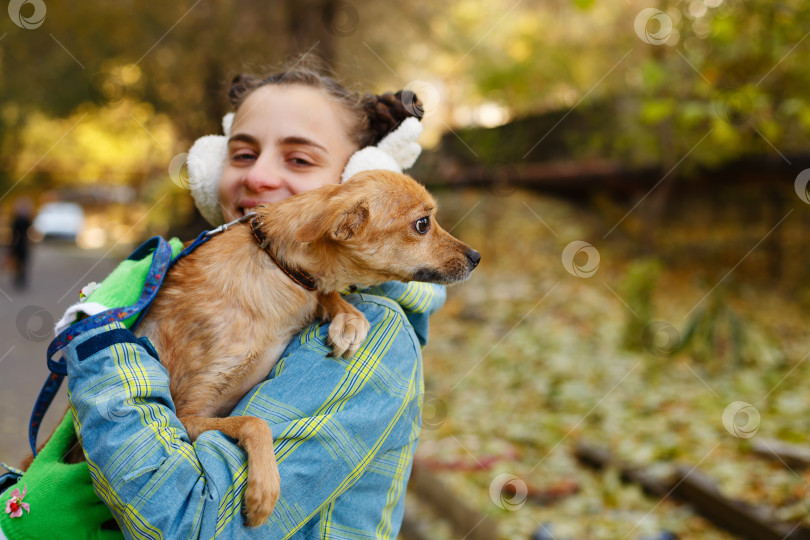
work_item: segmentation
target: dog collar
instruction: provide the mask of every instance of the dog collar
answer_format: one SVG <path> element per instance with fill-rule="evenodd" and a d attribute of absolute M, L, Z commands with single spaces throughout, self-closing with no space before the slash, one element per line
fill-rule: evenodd
<path fill-rule="evenodd" d="M 291 279 L 300 286 L 310 291 L 317 291 L 317 283 L 315 278 L 309 274 L 297 268 L 290 267 L 281 263 L 275 256 L 270 248 L 271 238 L 267 236 L 261 228 L 262 223 L 260 216 L 254 216 L 250 221 L 251 232 L 253 237 L 259 245 L 261 249 L 265 251 L 276 265 Z"/>

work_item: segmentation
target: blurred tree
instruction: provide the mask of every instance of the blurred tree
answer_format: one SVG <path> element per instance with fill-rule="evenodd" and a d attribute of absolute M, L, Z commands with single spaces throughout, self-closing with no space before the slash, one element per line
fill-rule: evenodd
<path fill-rule="evenodd" d="M 336 57 L 336 39 L 339 28 L 335 20 L 338 10 L 347 4 L 338 0 L 285 0 L 285 8 L 287 32 L 289 36 L 288 45 L 288 50 L 291 55 L 314 50 L 327 65 L 333 67 Z"/>
<path fill-rule="evenodd" d="M 566 156 L 572 159 L 613 159 L 634 167 L 654 166 L 666 171 L 678 164 L 678 174 L 687 174 L 696 166 L 714 166 L 751 153 L 782 159 L 805 150 L 810 126 L 810 102 L 804 93 L 810 74 L 803 67 L 810 58 L 810 50 L 803 46 L 810 3 L 798 0 L 775 3 L 758 0 L 742 3 L 719 0 L 657 0 L 658 17 L 640 16 L 651 3 L 641 0 L 620 3 L 577 0 L 483 2 L 452 0 L 438 4 L 422 0 L 394 4 L 357 0 L 260 1 L 199 0 L 165 4 L 136 0 L 113 3 L 87 0 L 79 4 L 45 2 L 47 13 L 39 28 L 23 29 L 7 17 L 0 17 L 0 166 L 3 191 L 19 180 L 30 165 L 21 135 L 32 118 L 80 118 L 83 110 L 90 117 L 131 104 L 148 103 L 153 115 L 166 115 L 174 131 L 168 154 L 184 150 L 199 134 L 219 131 L 219 120 L 229 106 L 224 98 L 229 80 L 240 71 L 264 73 L 290 56 L 310 51 L 319 55 L 358 90 L 385 91 L 410 85 L 434 102 L 424 123 L 435 131 L 454 128 L 469 159 L 486 164 L 487 155 L 513 163 Z M 488 136 L 475 143 L 458 126 L 502 124 L 510 119 L 560 111 L 549 124 L 526 122 L 527 130 L 505 147 L 498 136 Z M 154 171 L 166 166 L 163 150 L 150 154 Z M 53 142 L 72 135 L 71 124 L 61 125 Z M 141 122 L 149 136 L 150 117 Z M 563 145 L 569 154 L 549 150 Z M 61 182 L 78 172 L 66 170 Z M 23 15 L 31 17 L 30 2 Z M 58 152 L 43 159 L 51 163 Z"/>
<path fill-rule="evenodd" d="M 85 123 L 108 124 L 111 117 L 130 124 L 136 116 L 143 133 L 155 143 L 157 150 L 148 155 L 134 149 L 126 167 L 143 158 L 151 161 L 137 165 L 139 172 L 165 170 L 168 156 L 183 150 L 200 134 L 218 132 L 220 120 L 229 107 L 225 96 L 230 80 L 239 72 L 265 73 L 279 66 L 283 61 L 307 52 L 317 55 L 340 73 L 360 74 L 358 87 L 368 89 L 379 73 L 389 69 L 375 58 L 372 66 L 345 52 L 348 61 L 338 62 L 338 50 L 353 48 L 369 55 L 365 39 L 355 33 L 369 30 L 369 40 L 389 40 L 390 32 L 378 30 L 373 19 L 398 10 L 359 1 L 356 6 L 335 0 L 313 0 L 306 2 L 243 0 L 237 3 L 216 0 L 163 4 L 138 0 L 129 0 L 112 4 L 98 0 L 87 0 L 79 4 L 46 2 L 46 16 L 39 27 L 28 29 L 17 26 L 9 17 L 0 17 L 0 64 L 4 75 L 0 80 L 0 187 L 5 191 L 22 180 L 30 167 L 45 175 L 42 179 L 56 183 L 86 180 L 88 166 L 101 174 L 112 155 L 99 156 L 97 167 L 86 162 L 95 160 L 92 147 L 80 154 L 85 170 L 76 169 L 68 151 L 49 150 L 51 144 L 72 138 Z M 150 132 L 152 122 L 162 123 L 161 114 L 169 118 L 174 131 L 168 142 L 163 133 Z M 381 56 L 394 56 L 399 48 L 381 48 Z M 131 107 L 150 112 L 147 116 L 129 114 Z M 144 182 L 145 175 L 129 175 L 129 181 Z M 127 177 L 121 161 L 115 178 Z M 34 4 L 24 4 L 22 18 L 33 15 L 26 9 Z M 53 132 L 43 137 L 46 125 Z"/>

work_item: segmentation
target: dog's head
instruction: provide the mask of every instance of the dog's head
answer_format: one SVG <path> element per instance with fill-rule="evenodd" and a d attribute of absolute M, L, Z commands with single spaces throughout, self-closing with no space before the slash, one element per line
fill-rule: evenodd
<path fill-rule="evenodd" d="M 442 229 L 436 221 L 436 202 L 425 188 L 407 175 L 381 170 L 359 173 L 343 184 L 320 189 L 310 193 L 317 199 L 315 206 L 319 207 L 310 219 L 296 230 L 295 240 L 310 244 L 319 253 L 319 257 L 333 257 L 335 265 L 345 268 L 347 283 L 370 285 L 394 279 L 404 281 L 416 280 L 444 284 L 449 284 L 466 280 L 480 261 L 480 254 Z"/>

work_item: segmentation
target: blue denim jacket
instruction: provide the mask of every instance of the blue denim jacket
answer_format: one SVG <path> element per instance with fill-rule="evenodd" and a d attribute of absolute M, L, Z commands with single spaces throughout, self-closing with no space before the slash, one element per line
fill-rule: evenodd
<path fill-rule="evenodd" d="M 441 286 L 412 282 L 408 284 L 394 282 L 345 297 L 368 318 L 372 329 L 360 350 L 350 361 L 325 356 L 330 350 L 324 342 L 329 327 L 313 324 L 292 341 L 267 379 L 244 397 L 232 414 L 249 414 L 266 420 L 272 430 L 281 479 L 281 496 L 269 521 L 259 528 L 245 528 L 241 514 L 242 498 L 246 482 L 246 456 L 234 441 L 215 431 L 203 433 L 194 443 L 190 443 L 169 395 L 168 375 L 147 340 L 139 340 L 120 323 L 81 334 L 65 350 L 69 373 L 69 395 L 76 430 L 83 442 L 96 492 L 109 506 L 127 538 L 308 538 L 350 539 L 396 538 L 401 523 L 405 490 L 420 429 L 423 383 L 420 346 L 427 341 L 428 316 L 443 304 L 446 292 Z"/>

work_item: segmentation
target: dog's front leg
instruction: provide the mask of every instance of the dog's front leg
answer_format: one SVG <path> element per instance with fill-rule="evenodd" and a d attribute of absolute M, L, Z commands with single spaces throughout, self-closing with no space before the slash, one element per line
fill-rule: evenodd
<path fill-rule="evenodd" d="M 261 525 L 270 517 L 280 494 L 280 478 L 274 453 L 272 432 L 266 422 L 254 416 L 238 416 L 223 418 L 210 418 L 194 416 L 186 416 L 179 419 L 187 429 L 190 440 L 194 441 L 202 432 L 214 430 L 220 431 L 227 436 L 236 439 L 248 456 L 248 479 L 244 497 L 245 507 L 243 511 L 247 525 L 253 527 Z"/>
<path fill-rule="evenodd" d="M 338 292 L 324 293 L 319 292 L 318 297 L 321 317 L 325 321 L 331 321 L 328 336 L 328 343 L 333 349 L 332 356 L 347 358 L 351 358 L 358 350 L 367 336 L 370 329 L 370 325 L 363 313 L 358 310 L 352 305 L 342 298 Z"/>

